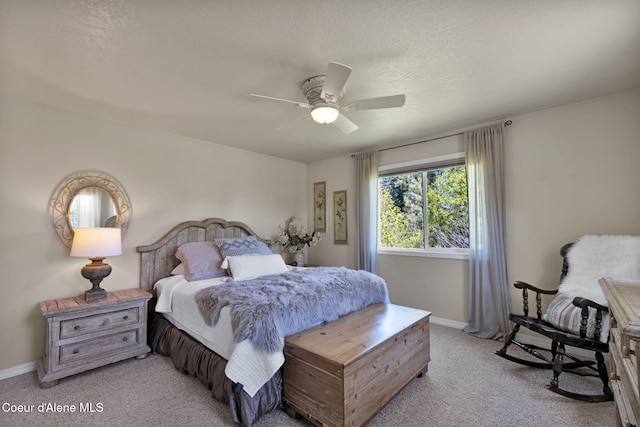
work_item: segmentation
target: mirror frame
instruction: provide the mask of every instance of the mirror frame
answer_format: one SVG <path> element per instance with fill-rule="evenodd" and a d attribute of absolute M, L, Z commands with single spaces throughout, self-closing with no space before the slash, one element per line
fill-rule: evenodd
<path fill-rule="evenodd" d="M 122 186 L 115 178 L 108 174 L 100 171 L 88 170 L 73 173 L 64 178 L 54 191 L 49 204 L 49 211 L 52 224 L 61 241 L 70 249 L 73 241 L 74 232 L 69 221 L 69 211 L 74 198 L 81 190 L 92 187 L 97 187 L 109 194 L 115 206 L 117 219 L 116 226 L 121 229 L 121 236 L 124 237 L 130 221 L 132 213 L 131 203 L 127 194 Z"/>

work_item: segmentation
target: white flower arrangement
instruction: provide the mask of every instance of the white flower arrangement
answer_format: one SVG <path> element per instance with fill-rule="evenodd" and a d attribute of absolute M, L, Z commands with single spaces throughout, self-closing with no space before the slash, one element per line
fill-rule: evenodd
<path fill-rule="evenodd" d="M 289 252 L 294 253 L 302 250 L 307 245 L 310 247 L 318 244 L 322 237 L 321 233 L 315 232 L 309 234 L 303 225 L 295 224 L 293 222 L 297 217 L 291 217 L 285 221 L 285 225 L 282 232 L 277 238 L 276 243 L 285 249 Z"/>

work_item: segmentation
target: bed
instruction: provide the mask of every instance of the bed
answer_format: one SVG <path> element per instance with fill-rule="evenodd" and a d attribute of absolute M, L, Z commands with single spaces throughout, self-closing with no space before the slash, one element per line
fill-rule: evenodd
<path fill-rule="evenodd" d="M 261 238 L 244 223 L 226 221 L 219 218 L 211 218 L 201 221 L 188 221 L 177 225 L 153 244 L 137 248 L 141 258 L 141 288 L 150 291 L 156 296 L 150 305 L 149 344 L 153 351 L 171 358 L 176 368 L 184 373 L 197 377 L 201 383 L 211 390 L 212 397 L 230 406 L 234 420 L 247 426 L 255 424 L 262 416 L 281 406 L 283 351 L 273 351 L 276 346 L 284 347 L 284 338 L 280 342 L 243 339 L 237 337 L 229 338 L 240 329 L 237 324 L 237 315 L 230 304 L 219 304 L 212 317 L 217 317 L 213 323 L 198 313 L 194 314 L 198 310 L 203 311 L 203 301 L 210 289 L 230 288 L 240 284 L 247 285 L 259 280 L 235 275 L 232 281 L 223 276 L 200 278 L 192 275 L 195 280 L 187 281 L 182 278 L 190 273 L 178 259 L 185 247 L 203 242 L 241 241 L 253 239 L 260 244 L 261 251 L 270 245 L 270 241 Z M 376 287 L 376 295 L 353 303 L 353 307 L 342 309 L 353 311 L 378 302 L 389 302 L 384 280 L 378 278 L 381 283 L 370 285 Z M 282 263 L 281 256 L 271 254 L 269 248 L 269 254 L 261 252 L 258 256 L 229 256 L 230 261 L 256 263 L 260 259 L 267 261 L 277 257 Z M 286 267 L 283 278 L 307 273 Z M 221 337 L 221 343 L 211 338 L 211 332 L 206 328 L 214 328 Z M 191 313 L 191 317 L 181 317 L 182 313 Z M 346 274 L 359 273 L 349 270 Z M 332 270 L 327 273 L 341 273 Z"/>

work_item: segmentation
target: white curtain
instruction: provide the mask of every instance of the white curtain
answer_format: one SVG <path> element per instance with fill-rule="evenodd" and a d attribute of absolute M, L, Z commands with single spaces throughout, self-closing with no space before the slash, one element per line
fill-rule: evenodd
<path fill-rule="evenodd" d="M 77 205 L 75 210 L 78 220 L 78 227 L 89 228 L 100 227 L 102 226 L 101 221 L 102 197 L 103 191 L 96 187 L 89 187 L 84 189 L 74 198 L 73 203 Z"/>
<path fill-rule="evenodd" d="M 377 264 L 377 230 L 378 226 L 377 215 L 378 185 L 377 152 L 369 152 L 356 155 L 356 203 L 357 251 L 358 255 L 357 260 L 357 268 L 371 272 L 376 274 Z"/>
<path fill-rule="evenodd" d="M 504 186 L 504 148 L 503 127 L 501 124 L 465 132 L 465 142 L 469 205 L 470 246 L 469 251 L 469 323 L 464 330 L 470 334 L 484 338 L 499 339 L 509 331 L 509 294 L 506 268 Z"/>
<path fill-rule="evenodd" d="M 105 191 L 97 187 L 88 187 L 83 189 L 74 196 L 70 211 L 70 222 L 73 227 L 90 228 L 112 226 L 116 225 L 107 225 L 109 219 L 116 216 L 116 211 L 114 202 L 110 195 Z"/>

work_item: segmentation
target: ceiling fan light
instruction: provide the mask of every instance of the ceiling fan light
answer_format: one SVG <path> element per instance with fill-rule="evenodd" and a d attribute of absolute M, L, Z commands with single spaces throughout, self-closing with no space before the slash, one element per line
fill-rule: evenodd
<path fill-rule="evenodd" d="M 312 109 L 311 114 L 312 118 L 317 122 L 323 124 L 328 124 L 333 122 L 337 119 L 339 115 L 339 111 L 335 108 L 330 106 L 320 106 Z"/>

